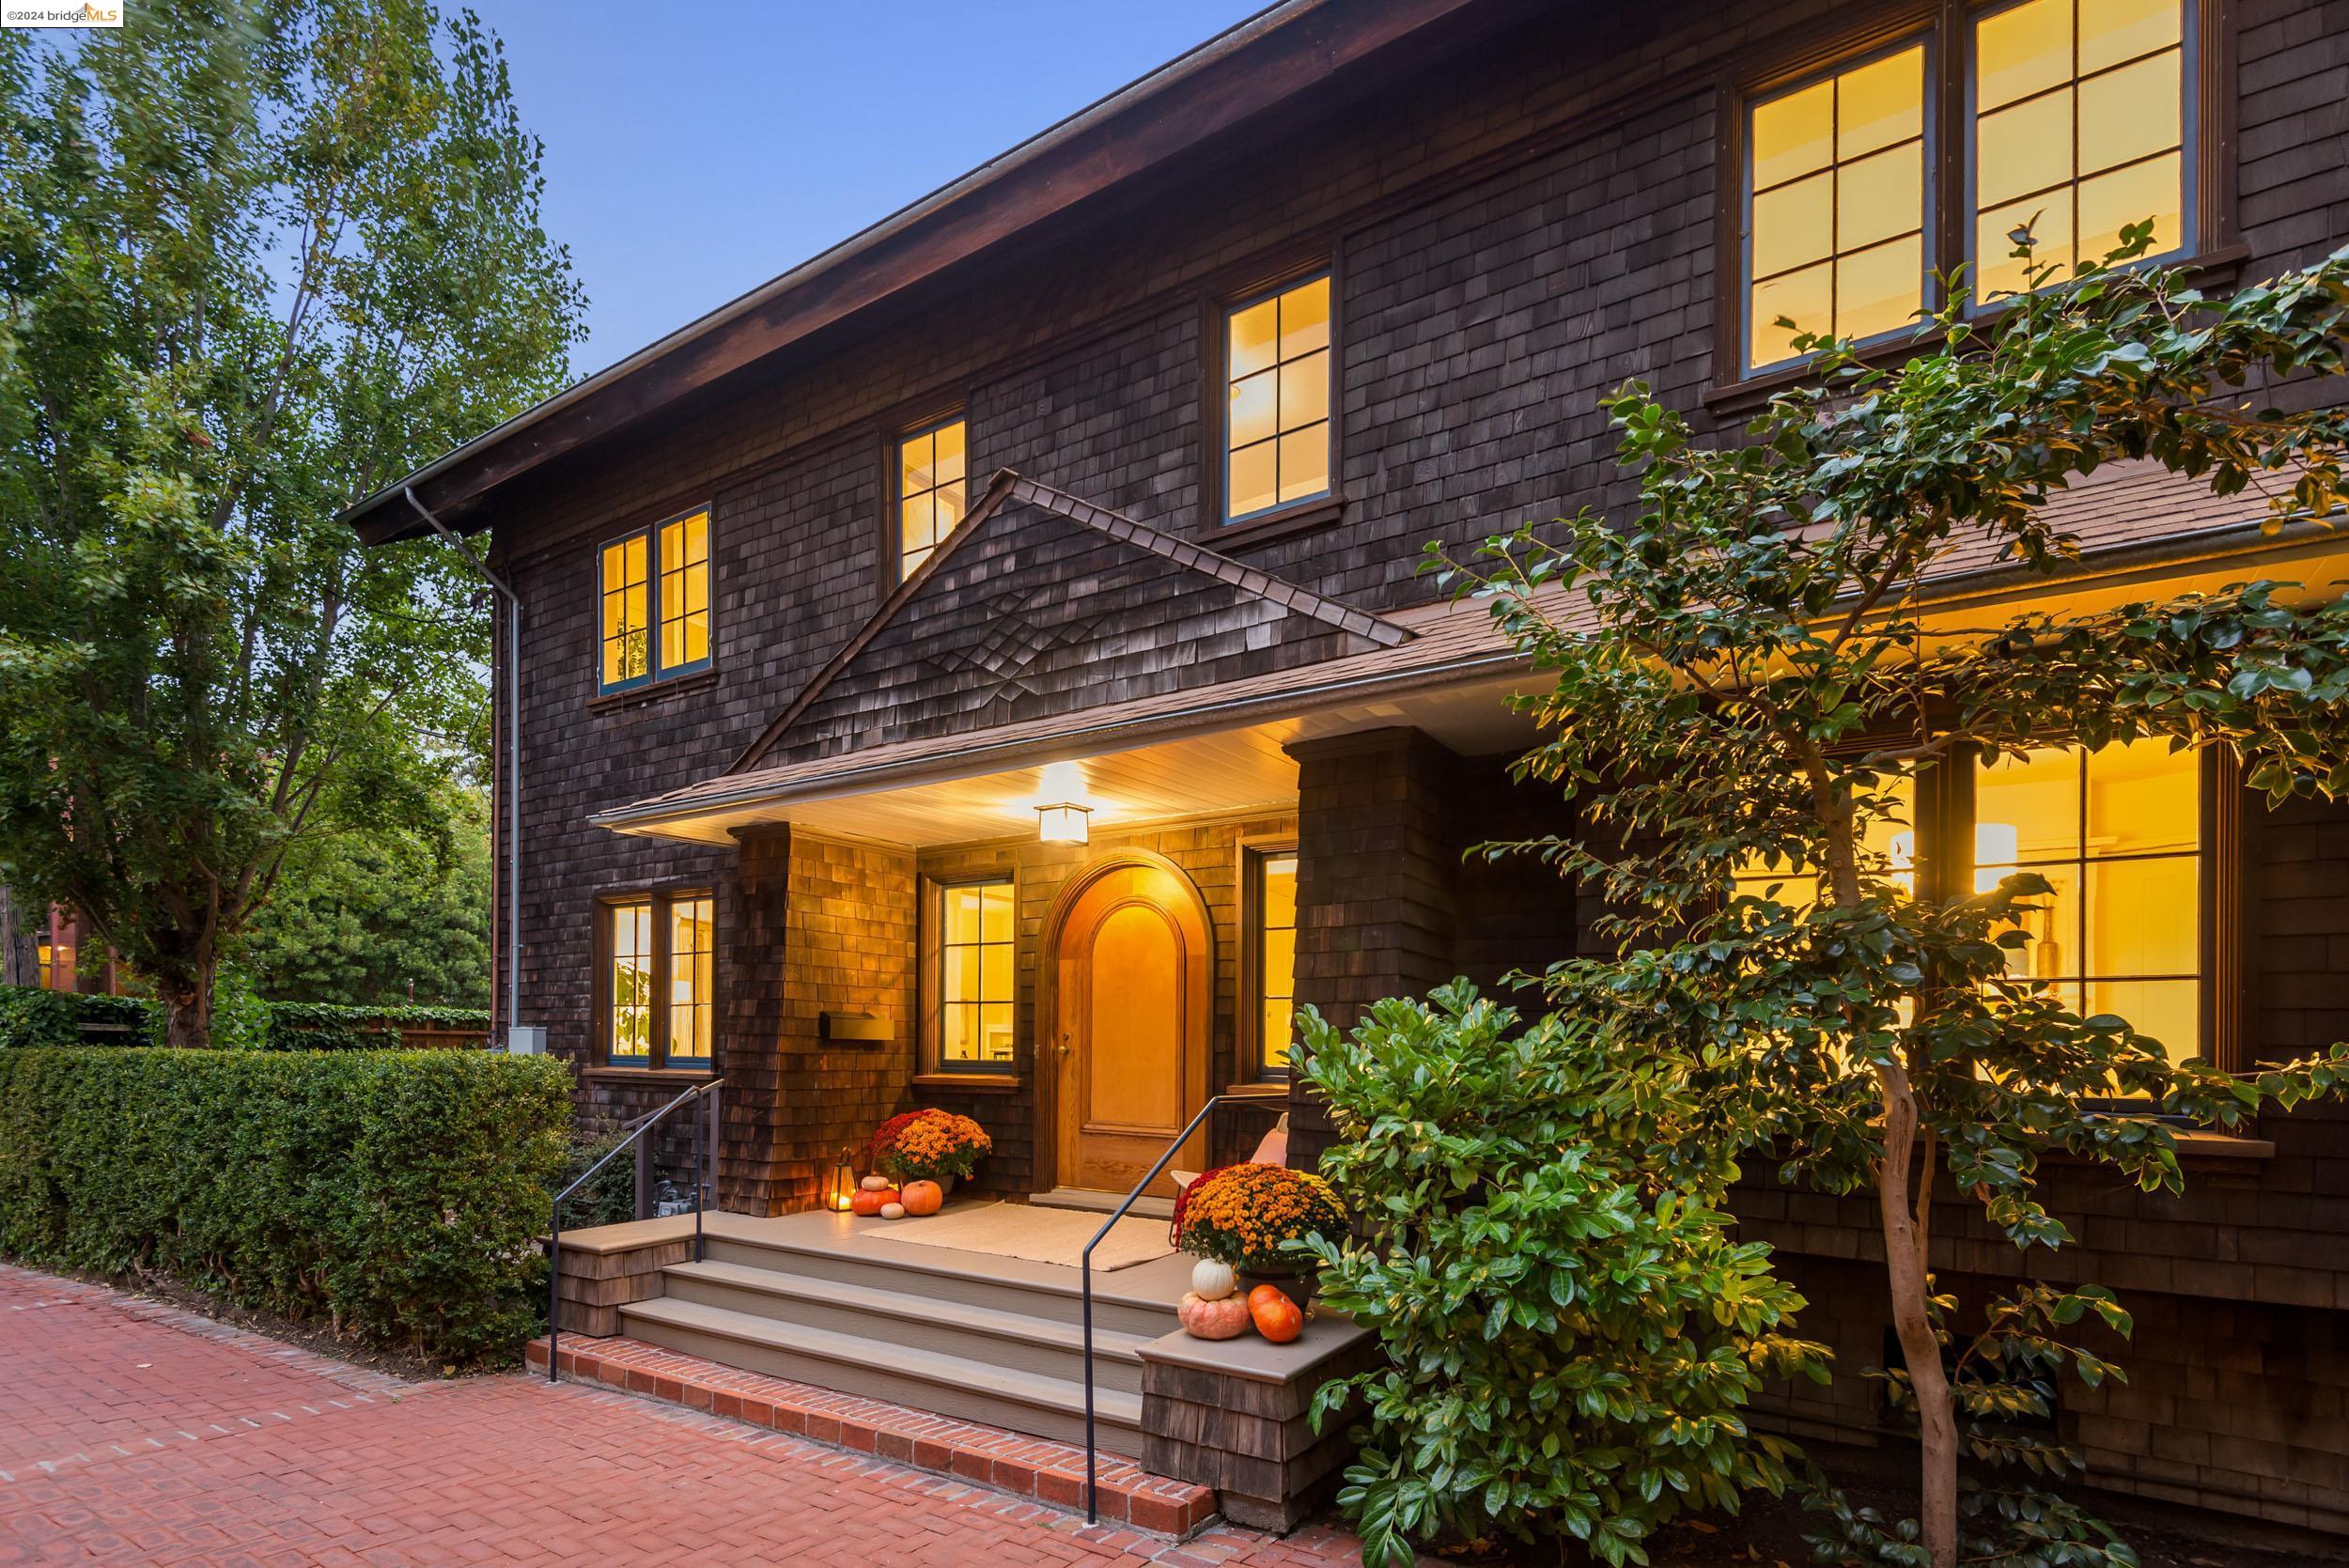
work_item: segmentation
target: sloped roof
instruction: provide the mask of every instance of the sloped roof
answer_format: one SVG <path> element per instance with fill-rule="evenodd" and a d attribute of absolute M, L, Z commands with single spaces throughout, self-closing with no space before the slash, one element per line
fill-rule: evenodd
<path fill-rule="evenodd" d="M 752 769 L 786 735 L 794 723 L 943 567 L 958 548 L 986 529 L 1005 505 L 1032 505 L 1225 584 L 1384 647 L 1394 647 L 1410 641 L 1415 633 L 1399 621 L 1350 606 L 1210 550 L 1003 469 L 998 472 L 958 525 L 900 585 L 725 771 L 732 776 Z"/>
<path fill-rule="evenodd" d="M 1070 750 L 1109 751 L 1190 733 L 1235 727 L 1309 710 L 1494 679 L 1531 667 L 1494 627 L 1486 603 L 1471 600 L 1399 609 L 1377 618 L 1408 636 L 1360 653 L 1210 685 L 1071 710 L 980 731 L 910 737 L 835 755 L 760 768 L 752 754 L 724 774 L 598 814 L 590 820 L 614 830 L 660 831 L 658 825 L 752 801 L 775 802 L 906 784 Z M 2145 462 L 2111 464 L 2051 497 L 2048 509 L 2057 526 L 2079 539 L 2083 573 L 2231 556 L 2325 537 L 2328 524 L 2302 521 L 2265 540 L 2259 532 L 2267 508 L 2258 496 L 2217 497 L 2201 483 Z M 1996 546 L 1987 540 L 1960 549 L 1927 586 L 1929 599 L 1959 598 L 2013 584 L 2060 582 L 2001 559 Z M 1555 612 L 1569 625 L 1584 625 L 1589 612 L 1579 595 L 1561 596 Z M 1019 476 L 998 474 L 1006 495 Z"/>

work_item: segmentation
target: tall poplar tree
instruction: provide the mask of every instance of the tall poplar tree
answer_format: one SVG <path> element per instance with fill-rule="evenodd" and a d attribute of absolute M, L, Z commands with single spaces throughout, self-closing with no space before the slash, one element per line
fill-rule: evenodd
<path fill-rule="evenodd" d="M 120 31 L 0 37 L 0 855 L 25 891 L 71 906 L 166 1001 L 173 1043 L 207 1042 L 213 971 L 265 899 L 290 846 L 323 823 L 397 819 L 443 783 L 460 736 L 477 731 L 487 606 L 439 542 L 364 551 L 335 516 L 351 502 L 560 386 L 584 303 L 567 256 L 540 225 L 540 145 L 519 123 L 500 44 L 469 11 L 444 17 L 422 0 L 142 0 Z"/>

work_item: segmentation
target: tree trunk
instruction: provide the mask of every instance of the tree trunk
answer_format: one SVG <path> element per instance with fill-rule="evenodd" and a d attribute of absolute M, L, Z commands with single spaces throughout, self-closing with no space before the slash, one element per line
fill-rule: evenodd
<path fill-rule="evenodd" d="M 159 978 L 158 987 L 165 1011 L 166 1027 L 165 1045 L 175 1048 L 210 1048 L 215 963 L 209 955 L 195 960 L 188 975 Z"/>
<path fill-rule="evenodd" d="M 1915 1096 L 1906 1071 L 1890 1063 L 1879 1070 L 1884 1100 L 1885 1161 L 1877 1184 L 1892 1317 L 1918 1409 L 1921 1455 L 1920 1526 L 1932 1568 L 1954 1568 L 1958 1560 L 1957 1505 L 1958 1440 L 1952 1398 L 1927 1304 L 1930 1292 L 1925 1234 L 1912 1203 L 1911 1166 L 1916 1152 L 1919 1119 Z"/>
<path fill-rule="evenodd" d="M 0 985 L 32 986 L 39 984 L 37 941 L 29 918 L 31 910 L 22 908 L 9 886 L 0 882 Z"/>

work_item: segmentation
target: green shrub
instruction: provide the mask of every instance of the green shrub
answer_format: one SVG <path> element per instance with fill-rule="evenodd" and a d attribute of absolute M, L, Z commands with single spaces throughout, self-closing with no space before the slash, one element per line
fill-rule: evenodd
<path fill-rule="evenodd" d="M 1460 980 L 1419 1001 L 1384 1000 L 1346 1037 L 1307 1008 L 1300 1016 L 1308 1080 L 1326 1096 L 1342 1141 L 1321 1162 L 1361 1231 L 1340 1245 L 1315 1239 L 1325 1301 L 1381 1335 L 1390 1364 L 1324 1386 L 1312 1409 L 1316 1429 L 1335 1412 L 1357 1407 L 1368 1421 L 1339 1501 L 1363 1535 L 1365 1562 L 1409 1563 L 1414 1546 L 1449 1529 L 1463 1538 L 1572 1536 L 1607 1563 L 1646 1562 L 1642 1540 L 1685 1509 L 1736 1509 L 1742 1492 L 1784 1488 L 1795 1449 L 1749 1430 L 1740 1411 L 1766 1377 L 1801 1374 L 1825 1381 L 1824 1349 L 1778 1333 L 1803 1299 L 1769 1272 L 1766 1246 L 1734 1242 L 1727 1217 L 1658 1177 L 1646 1152 L 1654 1128 L 1672 1111 L 1673 1085 L 1603 1063 L 1581 1025 L 1551 1015 L 1527 1026 Z"/>
<path fill-rule="evenodd" d="M 563 1219 L 566 1228 L 581 1228 L 631 1221 L 636 1218 L 635 1164 L 632 1149 L 612 1160 L 565 1203 Z M 568 1188 L 627 1137 L 627 1125 L 614 1119 L 599 1118 L 584 1126 L 576 1127 L 570 1132 L 566 1161 L 556 1190 Z"/>
<path fill-rule="evenodd" d="M 507 1359 L 540 1323 L 544 1265 L 531 1244 L 546 1224 L 549 1187 L 564 1164 L 570 1108 L 568 1069 L 553 1060 L 470 1052 L 301 1052 L 37 1048 L 0 1052 L 0 1250 L 30 1263 L 114 1272 L 154 1269 L 289 1317 L 321 1320 L 370 1343 L 465 1364 Z"/>
<path fill-rule="evenodd" d="M 63 1047 L 102 1043 L 100 1039 L 86 1038 L 81 1028 L 85 1024 L 128 1027 L 129 1032 L 102 1042 L 133 1045 L 159 1044 L 160 1017 L 152 1003 L 140 998 L 72 993 L 30 986 L 0 986 L 0 1048 L 26 1047 Z"/>
<path fill-rule="evenodd" d="M 486 1010 L 422 1005 L 371 1006 L 261 1001 L 245 988 L 224 985 L 215 1001 L 213 1048 L 289 1050 L 386 1050 L 399 1048 L 403 1028 L 471 1032 L 487 1045 L 491 1017 Z M 164 1023 L 155 1003 L 143 998 L 72 993 L 21 986 L 0 986 L 0 1048 L 38 1046 L 162 1046 Z M 82 1025 L 130 1026 L 130 1032 L 83 1032 Z"/>

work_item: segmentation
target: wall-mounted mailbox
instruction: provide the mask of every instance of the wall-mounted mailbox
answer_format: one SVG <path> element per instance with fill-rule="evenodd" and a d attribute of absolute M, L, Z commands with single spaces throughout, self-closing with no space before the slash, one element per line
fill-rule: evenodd
<path fill-rule="evenodd" d="M 872 1046 L 889 1044 L 894 1037 L 893 1026 L 888 1019 L 868 1012 L 838 1012 L 827 1010 L 820 1014 L 821 1034 L 826 1042 Z"/>

